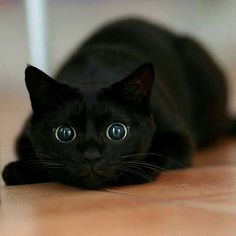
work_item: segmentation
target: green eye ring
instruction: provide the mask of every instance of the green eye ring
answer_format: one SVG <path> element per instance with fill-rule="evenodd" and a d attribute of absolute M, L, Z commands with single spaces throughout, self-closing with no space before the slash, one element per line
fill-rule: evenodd
<path fill-rule="evenodd" d="M 57 140 L 62 143 L 69 143 L 73 141 L 74 141 L 77 136 L 76 130 L 71 126 L 69 125 L 61 125 L 59 126 L 55 129 L 54 134 Z"/>
<path fill-rule="evenodd" d="M 128 134 L 128 127 L 126 127 L 123 123 L 117 122 L 113 122 L 115 123 L 110 124 L 106 130 L 106 136 L 109 140 L 116 141 L 120 141 L 126 138 Z"/>

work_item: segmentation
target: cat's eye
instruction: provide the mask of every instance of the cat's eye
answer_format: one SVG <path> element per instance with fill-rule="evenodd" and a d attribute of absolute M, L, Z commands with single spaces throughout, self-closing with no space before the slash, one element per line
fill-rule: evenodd
<path fill-rule="evenodd" d="M 57 127 L 54 134 L 55 134 L 56 139 L 59 141 L 63 143 L 68 143 L 73 141 L 76 137 L 76 133 L 75 129 L 72 126 L 62 125 L 58 127 Z"/>
<path fill-rule="evenodd" d="M 123 140 L 125 137 L 126 139 L 126 137 L 128 133 L 128 129 L 124 124 L 117 122 L 118 123 L 113 123 L 110 125 L 108 127 L 106 131 L 106 135 L 110 140 L 117 141 Z"/>

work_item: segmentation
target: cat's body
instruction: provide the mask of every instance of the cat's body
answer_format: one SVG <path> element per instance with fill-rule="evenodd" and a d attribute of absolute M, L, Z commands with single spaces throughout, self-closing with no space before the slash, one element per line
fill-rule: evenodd
<path fill-rule="evenodd" d="M 26 71 L 26 83 L 29 91 L 34 112 L 33 117 L 27 124 L 18 140 L 17 149 L 20 161 L 10 164 L 6 168 L 3 175 L 7 184 L 16 184 L 55 181 L 88 188 L 97 188 L 111 185 L 139 183 L 151 180 L 160 172 L 157 170 L 179 168 L 190 164 L 192 154 L 195 148 L 205 146 L 212 142 L 222 135 L 227 133 L 230 125 L 226 107 L 227 93 L 223 74 L 206 52 L 196 42 L 189 38 L 176 35 L 158 27 L 140 20 L 131 19 L 116 22 L 104 28 L 90 38 L 70 59 L 61 69 L 55 78 L 61 83 L 56 83 L 30 66 Z M 55 140 L 49 139 L 46 128 L 55 130 L 59 126 L 68 122 L 73 125 L 78 135 L 69 143 L 55 144 Z M 89 174 L 84 170 L 76 169 L 75 165 L 80 165 L 84 156 L 87 161 L 99 163 L 102 170 L 100 174 Z M 109 136 L 108 124 L 115 124 L 113 131 L 127 132 L 123 139 L 115 141 L 103 136 Z M 58 165 L 54 164 L 54 168 L 46 165 L 53 156 L 58 158 Z M 44 85 L 37 84 L 36 79 L 44 76 L 48 83 Z M 55 96 L 46 100 L 37 98 L 46 91 L 45 96 Z M 62 108 L 63 114 L 58 113 L 58 106 Z M 80 176 L 79 171 L 86 173 Z M 34 161 L 39 163 L 30 165 Z M 34 82 L 30 77 L 35 77 Z"/>

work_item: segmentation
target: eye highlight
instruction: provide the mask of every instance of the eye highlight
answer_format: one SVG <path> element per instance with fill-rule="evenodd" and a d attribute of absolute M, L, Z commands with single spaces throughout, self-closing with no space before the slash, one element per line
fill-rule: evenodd
<path fill-rule="evenodd" d="M 54 133 L 55 136 L 57 140 L 63 143 L 67 143 L 71 142 L 75 139 L 77 135 L 75 130 L 72 126 L 62 125 L 58 127 L 57 127 Z"/>
<path fill-rule="evenodd" d="M 115 123 L 111 123 L 113 124 L 109 125 L 106 131 L 106 134 L 107 138 L 113 141 L 118 141 L 122 140 L 126 137 L 128 133 L 128 129 L 127 128 L 124 124 L 117 122 Z"/>

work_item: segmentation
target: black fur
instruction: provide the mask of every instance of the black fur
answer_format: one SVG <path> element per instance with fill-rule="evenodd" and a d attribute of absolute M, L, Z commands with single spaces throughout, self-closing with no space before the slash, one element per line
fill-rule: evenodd
<path fill-rule="evenodd" d="M 153 180 L 161 171 L 189 166 L 191 162 L 191 157 L 194 150 L 208 145 L 227 132 L 230 124 L 227 112 L 227 94 L 225 81 L 223 73 L 204 49 L 193 39 L 170 32 L 155 25 L 136 19 L 129 19 L 113 23 L 101 29 L 86 41 L 63 66 L 54 80 L 34 67 L 30 66 L 26 68 L 26 85 L 29 92 L 32 105 L 33 113 L 18 139 L 16 146 L 19 160 L 6 166 L 3 173 L 5 183 L 11 185 L 52 181 L 56 181 L 75 186 L 94 189 L 115 185 L 141 183 Z M 113 122 L 122 122 L 130 128 L 126 139 L 116 142 L 112 141 L 105 137 L 105 129 Z M 58 142 L 55 138 L 53 130 L 62 124 L 69 124 L 74 126 L 78 135 L 74 141 L 67 144 Z M 85 162 L 85 158 L 91 157 L 91 153 L 98 155 L 92 157 L 93 161 L 99 156 L 99 161 L 94 164 L 96 171 L 92 171 L 89 163 Z"/>

